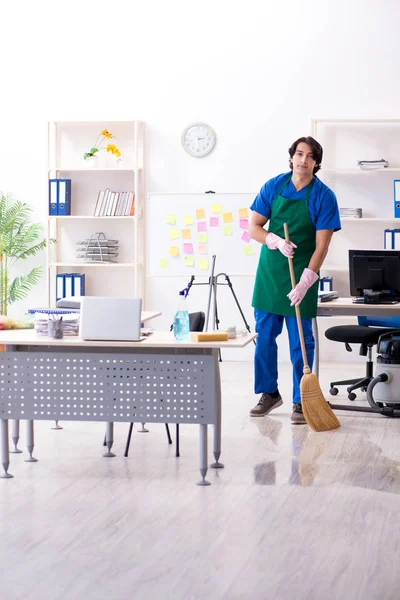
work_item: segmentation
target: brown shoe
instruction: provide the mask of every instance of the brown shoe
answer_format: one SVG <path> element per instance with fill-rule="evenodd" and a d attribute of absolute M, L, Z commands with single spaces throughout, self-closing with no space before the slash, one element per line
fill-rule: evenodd
<path fill-rule="evenodd" d="M 282 405 L 283 403 L 281 396 L 279 395 L 274 399 L 269 393 L 263 393 L 257 405 L 251 409 L 249 413 L 251 417 L 262 417 L 268 414 L 274 409 Z"/>
<path fill-rule="evenodd" d="M 297 403 L 299 404 L 293 404 L 293 408 L 291 418 L 291 422 L 294 424 L 306 424 L 306 421 L 303 413 L 301 404 Z"/>

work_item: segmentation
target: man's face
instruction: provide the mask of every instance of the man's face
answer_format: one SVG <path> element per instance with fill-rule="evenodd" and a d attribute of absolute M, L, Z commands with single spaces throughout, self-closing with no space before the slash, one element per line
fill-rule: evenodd
<path fill-rule="evenodd" d="M 312 176 L 314 168 L 317 164 L 313 157 L 312 149 L 307 143 L 302 142 L 297 145 L 296 150 L 291 161 L 293 168 L 293 173 L 303 176 Z"/>

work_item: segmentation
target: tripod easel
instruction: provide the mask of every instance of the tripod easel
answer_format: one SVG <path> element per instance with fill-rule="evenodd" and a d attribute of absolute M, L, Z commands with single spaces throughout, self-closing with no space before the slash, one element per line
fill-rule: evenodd
<path fill-rule="evenodd" d="M 246 328 L 249 333 L 251 332 L 250 327 L 246 319 L 237 297 L 233 288 L 232 282 L 227 274 L 222 272 L 214 276 L 215 271 L 216 255 L 212 255 L 212 261 L 211 274 L 208 282 L 194 282 L 196 276 L 192 275 L 187 288 L 187 296 L 191 287 L 197 285 L 209 285 L 209 291 L 205 325 L 205 331 L 208 331 L 210 317 L 211 303 L 213 299 L 213 318 L 212 322 L 213 326 L 212 329 L 219 330 L 219 322 L 220 324 L 217 301 L 217 290 L 218 286 L 228 286 L 231 292 L 242 319 Z M 221 277 L 225 277 L 225 282 L 219 281 L 217 280 Z M 221 362 L 221 350 L 219 350 L 219 356 Z"/>

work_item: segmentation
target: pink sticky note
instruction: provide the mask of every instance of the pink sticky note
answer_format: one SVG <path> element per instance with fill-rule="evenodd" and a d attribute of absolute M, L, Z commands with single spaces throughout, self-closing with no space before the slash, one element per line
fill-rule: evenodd
<path fill-rule="evenodd" d="M 219 225 L 219 217 L 210 217 L 210 227 L 218 227 Z"/>
<path fill-rule="evenodd" d="M 242 229 L 248 229 L 249 225 L 248 219 L 245 219 L 241 218 L 240 220 L 239 227 Z"/>
<path fill-rule="evenodd" d="M 193 244 L 191 243 L 184 243 L 183 248 L 184 253 L 187 254 L 193 254 Z"/>
<path fill-rule="evenodd" d="M 207 223 L 204 221 L 201 221 L 197 222 L 197 231 L 199 232 L 203 232 L 207 231 Z"/>
<path fill-rule="evenodd" d="M 250 242 L 251 238 L 248 232 L 246 230 L 241 237 L 241 239 L 247 243 Z"/>
<path fill-rule="evenodd" d="M 208 254 L 208 244 L 199 244 L 198 247 L 198 253 L 201 254 Z"/>

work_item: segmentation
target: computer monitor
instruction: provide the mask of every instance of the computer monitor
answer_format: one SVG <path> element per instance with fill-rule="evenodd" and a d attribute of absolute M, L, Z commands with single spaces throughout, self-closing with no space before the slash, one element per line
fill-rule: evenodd
<path fill-rule="evenodd" d="M 382 303 L 388 300 L 400 300 L 400 250 L 349 250 L 349 264 L 350 294 L 353 296 L 363 296 L 366 303 Z"/>

